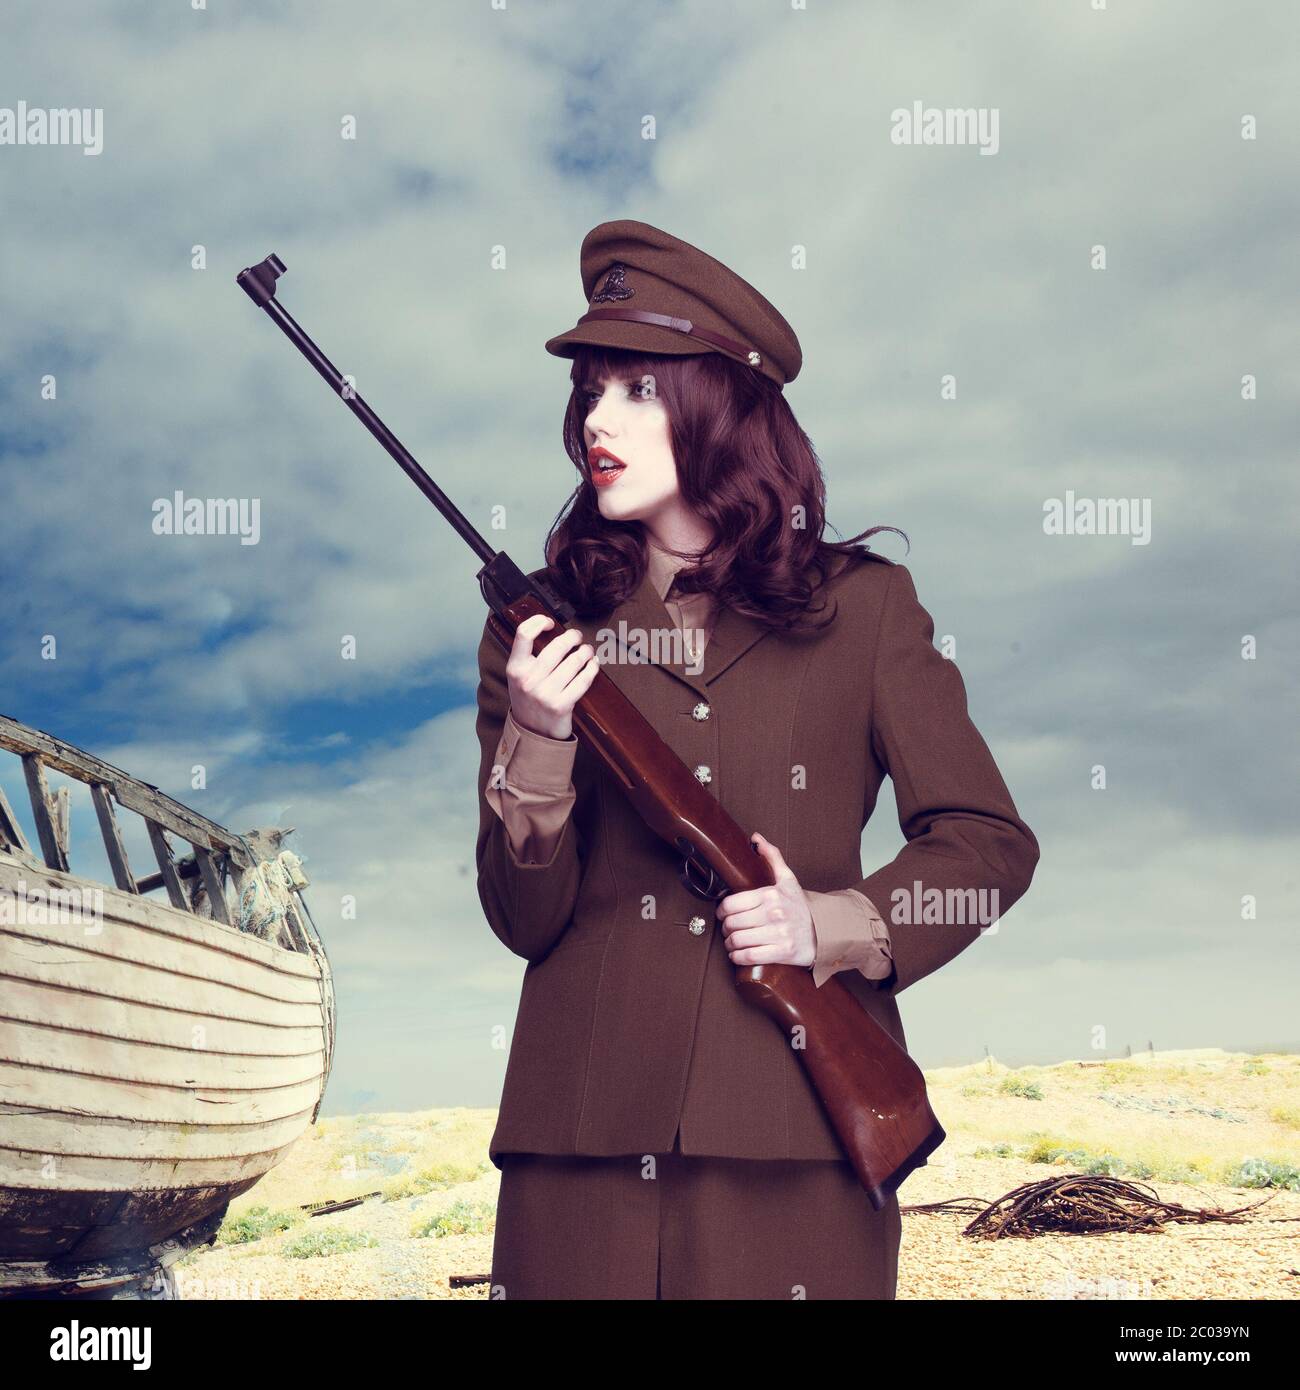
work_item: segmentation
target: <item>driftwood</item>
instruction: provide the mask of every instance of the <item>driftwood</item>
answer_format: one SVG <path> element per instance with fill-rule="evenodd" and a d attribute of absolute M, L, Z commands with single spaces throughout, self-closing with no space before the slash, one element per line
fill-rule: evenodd
<path fill-rule="evenodd" d="M 1271 1200 L 1274 1194 L 1238 1209 L 1190 1208 L 1161 1200 L 1153 1188 L 1103 1175 L 1070 1174 L 1022 1185 L 991 1203 L 975 1197 L 954 1198 L 941 1202 L 900 1207 L 900 1211 L 922 1213 L 942 1212 L 977 1213 L 961 1234 L 975 1238 L 1032 1237 L 1045 1234 L 1095 1235 L 1121 1232 L 1136 1233 L 1160 1232 L 1167 1223 L 1206 1224 L 1216 1222 L 1240 1223 L 1245 1214 Z"/>
<path fill-rule="evenodd" d="M 382 1196 L 382 1192 L 377 1190 L 368 1193 L 360 1194 L 351 1198 L 332 1200 L 324 1200 L 306 1204 L 300 1204 L 300 1209 L 308 1212 L 311 1217 L 335 1213 L 361 1204 L 369 1199 Z"/>

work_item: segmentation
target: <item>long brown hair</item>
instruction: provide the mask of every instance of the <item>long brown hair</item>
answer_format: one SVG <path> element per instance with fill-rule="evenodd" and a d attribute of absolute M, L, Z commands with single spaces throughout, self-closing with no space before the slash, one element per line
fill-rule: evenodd
<path fill-rule="evenodd" d="M 634 592 L 645 573 L 644 531 L 640 523 L 609 522 L 601 514 L 586 460 L 585 393 L 608 375 L 624 381 L 650 378 L 668 414 L 671 444 L 683 500 L 714 528 L 715 541 L 699 564 L 678 572 L 681 593 L 708 592 L 718 601 L 777 630 L 820 629 L 834 619 L 834 610 L 820 623 L 810 620 L 811 599 L 831 570 L 834 555 L 863 556 L 871 547 L 856 543 L 890 526 L 875 526 L 843 542 L 825 541 L 825 481 L 813 447 L 775 381 L 719 354 L 663 355 L 581 346 L 576 349 L 571 377 L 574 387 L 564 418 L 563 443 L 582 479 L 548 533 L 545 552 L 553 582 L 584 620 L 605 615 Z"/>

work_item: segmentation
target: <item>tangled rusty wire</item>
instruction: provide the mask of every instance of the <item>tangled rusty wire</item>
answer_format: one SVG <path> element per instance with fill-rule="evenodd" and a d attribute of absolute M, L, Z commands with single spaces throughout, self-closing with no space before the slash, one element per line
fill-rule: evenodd
<path fill-rule="evenodd" d="M 901 1211 L 918 1212 L 955 1211 L 978 1212 L 962 1233 L 974 1238 L 1031 1237 L 1047 1233 L 1088 1235 L 1121 1232 L 1158 1232 L 1168 1222 L 1203 1224 L 1214 1222 L 1240 1222 L 1244 1214 L 1272 1199 L 1272 1195 L 1248 1206 L 1227 1211 L 1220 1208 L 1190 1208 L 1161 1200 L 1152 1188 L 1102 1175 L 1072 1174 L 1025 1184 L 988 1205 L 976 1197 L 957 1198 L 942 1202 L 902 1207 Z"/>

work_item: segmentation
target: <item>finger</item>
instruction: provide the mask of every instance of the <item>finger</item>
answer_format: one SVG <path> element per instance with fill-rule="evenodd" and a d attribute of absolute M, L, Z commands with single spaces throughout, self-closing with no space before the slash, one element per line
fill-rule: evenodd
<path fill-rule="evenodd" d="M 789 937 L 768 924 L 752 927 L 726 935 L 725 939 L 727 952 L 744 949 L 764 947 L 784 947 L 789 944 Z"/>
<path fill-rule="evenodd" d="M 534 641 L 541 632 L 554 625 L 554 620 L 544 614 L 533 614 L 521 622 L 516 628 L 510 656 L 513 659 L 530 658 Z"/>
<path fill-rule="evenodd" d="M 532 684 L 530 689 L 534 690 L 552 674 L 558 666 L 575 647 L 583 643 L 585 637 L 580 630 L 570 628 L 552 638 L 544 648 L 536 654 L 532 671 Z"/>
<path fill-rule="evenodd" d="M 533 688 L 533 693 L 544 699 L 555 698 L 564 693 L 570 683 L 586 666 L 594 656 L 594 650 L 584 645 L 560 661 L 550 675 L 540 681 Z"/>
<path fill-rule="evenodd" d="M 721 919 L 736 913 L 747 911 L 762 905 L 764 889 L 753 889 L 728 895 L 718 902 L 717 914 Z"/>
<path fill-rule="evenodd" d="M 750 930 L 768 925 L 771 920 L 765 907 L 761 906 L 751 910 L 730 915 L 720 923 L 725 936 L 729 939 L 731 934 L 737 931 Z"/>
<path fill-rule="evenodd" d="M 728 946 L 728 955 L 731 963 L 738 966 L 780 963 L 788 952 L 783 946 L 769 945 L 756 947 L 732 949 Z"/>
<path fill-rule="evenodd" d="M 753 838 L 760 854 L 772 869 L 775 880 L 779 881 L 786 878 L 795 878 L 793 872 L 786 863 L 779 849 L 759 833 L 755 832 Z"/>
<path fill-rule="evenodd" d="M 600 672 L 600 663 L 598 657 L 594 651 L 587 664 L 578 674 L 566 689 L 571 692 L 577 689 L 580 698 L 581 694 L 588 690 Z"/>

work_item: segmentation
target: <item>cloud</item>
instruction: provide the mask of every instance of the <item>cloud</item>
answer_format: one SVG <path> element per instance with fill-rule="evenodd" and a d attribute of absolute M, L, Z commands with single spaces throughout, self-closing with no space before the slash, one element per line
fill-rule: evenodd
<path fill-rule="evenodd" d="M 1032 894 L 1010 918 L 980 987 L 1055 990 L 1057 958 L 1128 965 L 1168 953 L 1156 1008 L 1164 1031 L 1229 1044 L 1253 1020 L 1203 981 L 1220 930 L 1235 943 L 1227 980 L 1246 984 L 1274 954 L 1295 822 L 1294 354 L 1279 292 L 1290 283 L 1297 87 L 1286 19 L 1276 6 L 1076 7 L 925 8 L 828 3 L 760 10 L 742 3 L 387 7 L 374 14 L 296 1 L 255 7 L 12 7 L 0 60 L 0 102 L 104 107 L 104 152 L 1 147 L 0 300 L 0 498 L 6 537 L 0 708 L 102 752 L 188 801 L 192 764 L 209 768 L 206 802 L 234 825 L 288 811 L 307 850 L 344 1000 L 339 1059 L 349 1092 L 403 1085 L 403 1103 L 492 1103 L 503 1059 L 482 1030 L 511 1011 L 519 968 L 487 932 L 473 889 L 473 692 L 483 612 L 472 555 L 233 281 L 240 268 L 275 251 L 288 263 L 281 300 L 489 541 L 530 570 L 575 478 L 559 442 L 569 367 L 541 345 L 582 311 L 577 260 L 582 234 L 610 217 L 641 217 L 713 252 L 759 286 L 798 329 L 806 366 L 786 394 L 825 462 L 832 521 L 845 536 L 882 522 L 907 531 L 872 543 L 909 566 L 939 636 L 954 636 L 974 715 L 1046 850 Z M 1000 154 L 890 143 L 890 112 L 914 103 L 1000 109 Z M 1043 534 L 1043 502 L 1065 494 L 1150 498 L 1152 541 Z M 261 538 L 153 535 L 151 503 L 175 493 L 260 500 Z M 942 992 L 977 979 L 957 964 L 906 1004 L 921 1057 L 959 1037 Z M 866 868 L 893 856 L 899 836 L 883 805 L 863 847 Z M 1044 1057 L 1076 1046 L 1047 1006 L 1031 1032 Z M 1269 912 L 1244 937 L 1233 905 L 1256 884 Z M 1072 976 L 1084 1001 L 1103 988 L 1093 969 Z M 333 920 L 347 892 L 357 894 L 357 923 Z"/>

